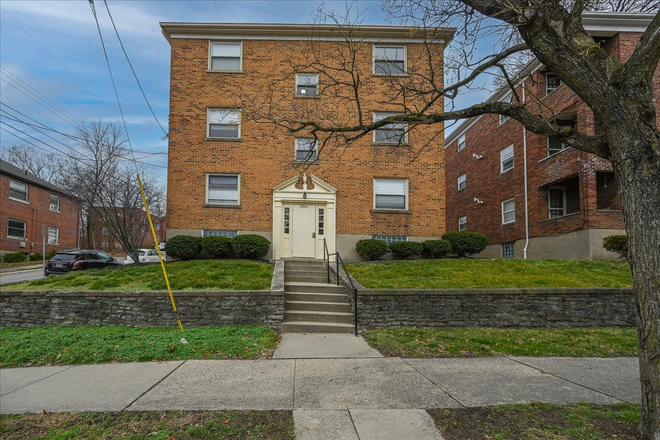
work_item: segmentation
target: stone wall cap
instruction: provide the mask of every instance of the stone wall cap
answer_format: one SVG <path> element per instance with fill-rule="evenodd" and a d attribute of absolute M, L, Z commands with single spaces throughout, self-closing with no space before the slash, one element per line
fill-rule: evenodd
<path fill-rule="evenodd" d="M 357 296 L 399 296 L 422 295 L 550 295 L 559 294 L 563 295 L 572 294 L 632 294 L 632 288 L 605 288 L 594 287 L 590 288 L 508 288 L 486 289 L 360 289 Z"/>
<path fill-rule="evenodd" d="M 53 290 L 20 290 L 14 291 L 8 290 L 0 291 L 0 297 L 14 297 L 18 296 L 27 297 L 31 296 L 48 297 L 133 297 L 137 296 L 150 297 L 168 296 L 168 292 L 164 290 L 154 291 L 91 291 Z M 173 292 L 175 299 L 184 297 L 225 296 L 278 296 L 283 295 L 283 290 L 245 290 L 211 291 L 198 291 L 178 290 Z"/>

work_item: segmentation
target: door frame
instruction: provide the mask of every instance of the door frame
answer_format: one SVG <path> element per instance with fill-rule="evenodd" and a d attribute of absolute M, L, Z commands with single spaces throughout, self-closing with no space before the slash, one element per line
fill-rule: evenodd
<path fill-rule="evenodd" d="M 323 240 L 325 240 L 329 253 L 334 253 L 336 248 L 336 189 L 330 185 L 312 175 L 303 174 L 303 185 L 300 184 L 300 176 L 294 176 L 273 189 L 273 259 L 278 260 L 284 258 L 293 258 L 292 225 L 293 216 L 292 205 L 297 204 L 315 205 L 316 213 L 315 217 L 316 221 L 315 229 L 316 233 L 315 254 L 314 258 L 323 260 L 324 254 Z M 318 208 L 324 208 L 324 230 L 322 235 L 319 234 L 318 221 Z M 284 224 L 288 209 L 288 224 Z M 308 189 L 307 182 L 311 179 L 311 184 Z"/>

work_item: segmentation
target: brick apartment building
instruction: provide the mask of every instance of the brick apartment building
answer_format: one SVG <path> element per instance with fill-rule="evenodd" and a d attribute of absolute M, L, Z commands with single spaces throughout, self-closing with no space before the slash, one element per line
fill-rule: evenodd
<path fill-rule="evenodd" d="M 112 227 L 108 221 L 103 219 L 103 216 L 99 216 L 94 223 L 93 231 L 94 239 L 93 237 L 94 248 L 99 249 L 117 256 L 125 256 L 126 254 L 120 242 L 115 237 L 112 232 Z M 145 236 L 143 246 L 153 246 L 153 237 L 144 211 L 140 210 L 140 215 L 132 215 L 132 219 L 139 218 L 142 225 L 140 233 Z M 165 218 L 157 217 L 152 214 L 151 216 L 154 227 L 159 243 L 165 242 L 166 238 L 166 225 L 167 223 Z"/>
<path fill-rule="evenodd" d="M 42 252 L 42 227 L 45 228 L 46 240 L 46 252 L 69 248 L 77 248 L 79 243 L 79 233 L 81 209 L 80 200 L 57 187 L 5 161 L 0 160 L 0 215 L 0 254 L 19 252 L 27 254 Z"/>
<path fill-rule="evenodd" d="M 533 259 L 550 258 L 610 259 L 618 256 L 603 249 L 602 237 L 615 234 L 625 234 L 620 197 L 611 163 L 595 155 L 570 148 L 557 139 L 549 138 L 525 131 L 520 123 L 498 115 L 485 115 L 464 121 L 446 138 L 447 229 L 481 232 L 489 238 L 489 246 L 480 256 L 509 258 L 526 256 Z M 559 125 L 570 125 L 587 134 L 595 134 L 598 128 L 591 110 L 550 71 L 537 61 L 532 61 L 523 71 L 517 93 L 526 103 L 528 108 L 547 116 L 553 111 Z M 583 20 L 584 27 L 607 52 L 625 61 L 632 53 L 640 37 L 652 19 L 654 15 L 601 13 L 585 13 Z M 491 96 L 488 101 L 512 100 L 511 88 L 503 88 Z M 655 92 L 658 99 L 660 87 Z"/>
<path fill-rule="evenodd" d="M 281 113 L 334 111 L 338 119 L 356 121 L 347 117 L 354 107 L 339 91 L 326 89 L 329 79 L 322 71 L 306 69 L 292 72 L 292 65 L 304 63 L 303 54 L 312 47 L 316 57 L 331 67 L 341 67 L 340 46 L 345 43 L 345 29 L 330 25 L 207 24 L 203 23 L 160 23 L 164 34 L 171 45 L 171 87 L 167 213 L 167 238 L 182 234 L 200 236 L 256 233 L 268 238 L 272 244 L 269 259 L 300 257 L 323 259 L 324 238 L 331 253 L 338 249 L 345 259 L 358 259 L 354 244 L 362 238 L 380 238 L 390 242 L 404 240 L 417 241 L 440 237 L 445 231 L 444 147 L 441 124 L 416 128 L 408 133 L 406 124 L 392 124 L 359 139 L 346 148 L 318 151 L 318 144 L 305 133 L 295 134 L 248 118 L 236 99 L 237 93 L 258 94 L 264 84 L 278 84 L 270 92 Z M 370 122 L 402 110 L 400 98 L 392 98 L 396 84 L 415 74 L 429 73 L 428 52 L 433 52 L 437 76 L 442 74 L 442 52 L 452 33 L 444 29 L 441 36 L 422 35 L 414 27 L 360 26 L 349 28 L 355 38 L 356 66 L 363 74 L 361 105 Z M 442 101 L 434 108 L 442 111 Z"/>

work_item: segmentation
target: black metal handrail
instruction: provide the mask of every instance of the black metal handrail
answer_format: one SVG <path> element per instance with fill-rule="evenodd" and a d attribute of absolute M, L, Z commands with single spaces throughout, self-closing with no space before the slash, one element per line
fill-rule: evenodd
<path fill-rule="evenodd" d="M 344 262 L 338 250 L 337 252 L 330 254 L 327 245 L 325 237 L 323 241 L 324 245 L 324 263 L 327 255 L 327 279 L 330 284 L 330 256 L 335 256 L 337 285 L 340 286 L 340 276 L 339 263 L 341 263 L 353 293 L 354 328 L 354 332 L 355 336 L 358 336 L 358 300 L 357 294 L 358 290 L 355 286 L 347 270 Z"/>

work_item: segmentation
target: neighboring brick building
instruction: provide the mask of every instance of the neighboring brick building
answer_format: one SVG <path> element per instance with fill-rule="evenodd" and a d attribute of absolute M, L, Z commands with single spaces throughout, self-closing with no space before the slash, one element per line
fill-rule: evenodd
<path fill-rule="evenodd" d="M 341 44 L 345 45 L 346 30 L 336 26 L 175 23 L 161 23 L 162 30 L 172 47 L 167 217 L 169 235 L 226 235 L 257 233 L 272 241 L 270 258 L 309 257 L 322 259 L 324 238 L 331 253 L 338 249 L 345 259 L 358 259 L 354 245 L 359 239 L 377 237 L 390 241 L 438 238 L 445 232 L 444 165 L 443 124 L 419 127 L 409 133 L 402 146 L 391 140 L 405 130 L 404 124 L 395 124 L 353 142 L 348 148 L 321 151 L 303 134 L 293 135 L 271 124 L 257 123 L 244 115 L 235 102 L 238 93 L 248 95 L 279 81 L 270 92 L 281 114 L 321 110 L 334 113 L 336 120 L 356 122 L 341 91 L 324 89 L 328 82 L 324 73 L 307 70 L 292 72 L 292 65 L 304 62 L 302 54 L 313 47 L 314 56 L 330 66 L 341 67 Z M 361 106 L 369 121 L 401 110 L 401 98 L 392 98 L 400 82 L 416 73 L 429 72 L 428 53 L 433 53 L 435 78 L 442 84 L 442 52 L 452 33 L 446 30 L 431 42 L 415 28 L 380 26 L 350 27 L 357 50 L 356 66 L 363 74 Z M 442 101 L 433 108 L 442 111 Z"/>
<path fill-rule="evenodd" d="M 93 229 L 95 249 L 99 249 L 117 256 L 125 256 L 126 254 L 120 242 L 113 236 L 112 229 L 110 222 L 106 221 L 101 216 L 96 218 Z M 143 246 L 154 246 L 152 233 L 148 224 L 148 220 L 146 214 L 143 210 L 139 210 L 139 214 L 131 216 L 133 220 L 138 219 L 140 223 L 144 225 L 141 232 L 145 236 Z M 166 219 L 152 215 L 151 216 L 154 227 L 159 243 L 165 242 L 166 236 Z"/>
<path fill-rule="evenodd" d="M 57 187 L 5 161 L 0 160 L 0 223 L 0 254 L 11 252 L 19 252 L 27 254 L 42 252 L 42 227 L 45 228 L 46 240 L 46 251 L 74 248 L 78 247 L 81 207 L 80 200 Z"/>
<path fill-rule="evenodd" d="M 523 257 L 526 243 L 526 218 L 528 218 L 527 258 L 575 258 L 598 259 L 618 258 L 602 248 L 602 237 L 615 234 L 625 234 L 621 203 L 615 175 L 609 162 L 594 155 L 571 148 L 554 139 L 525 132 L 521 124 L 498 115 L 485 115 L 464 121 L 446 138 L 447 229 L 476 231 L 485 234 L 489 240 L 489 247 L 480 255 L 488 257 Z M 524 86 L 517 89 L 518 96 L 523 97 L 529 109 L 545 115 L 554 110 L 559 125 L 576 125 L 581 132 L 593 135 L 597 130 L 592 110 L 538 61 L 532 61 L 523 72 Z M 586 13 L 583 20 L 585 28 L 606 51 L 625 61 L 631 55 L 637 42 L 654 16 L 604 13 Z M 504 88 L 492 95 L 487 101 L 502 101 L 512 99 L 511 89 Z M 525 156 L 527 172 L 527 205 L 525 194 Z M 660 87 L 656 87 L 656 98 L 660 98 Z"/>

